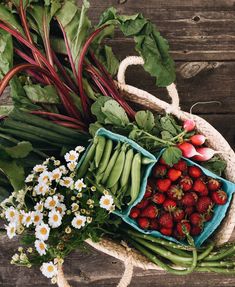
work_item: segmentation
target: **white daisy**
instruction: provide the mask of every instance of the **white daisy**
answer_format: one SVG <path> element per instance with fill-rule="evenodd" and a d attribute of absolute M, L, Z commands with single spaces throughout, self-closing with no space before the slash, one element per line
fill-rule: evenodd
<path fill-rule="evenodd" d="M 70 171 L 74 171 L 77 165 L 77 162 L 75 161 L 73 162 L 69 162 L 67 165 L 67 166 Z"/>
<path fill-rule="evenodd" d="M 64 157 L 67 162 L 74 162 L 78 160 L 79 155 L 76 151 L 72 150 L 70 152 L 66 153 Z"/>
<path fill-rule="evenodd" d="M 102 196 L 99 202 L 101 208 L 103 208 L 109 211 L 112 209 L 113 204 L 114 200 L 113 202 L 113 197 L 110 195 L 106 195 Z"/>
<path fill-rule="evenodd" d="M 54 195 L 52 198 L 51 196 L 47 198 L 44 205 L 45 207 L 46 208 L 50 210 L 54 209 L 58 204 L 59 202 L 58 196 Z"/>
<path fill-rule="evenodd" d="M 52 278 L 56 276 L 57 276 L 58 272 L 57 266 L 52 263 L 54 262 L 50 262 L 46 263 L 43 263 L 40 269 L 43 275 L 48 278 Z"/>
<path fill-rule="evenodd" d="M 35 211 L 37 212 L 32 212 L 32 219 L 33 223 L 35 226 L 41 223 L 43 219 L 43 214 L 41 212 Z"/>
<path fill-rule="evenodd" d="M 60 202 L 63 202 L 64 200 L 64 195 L 60 194 L 62 193 L 57 193 L 57 196 Z"/>
<path fill-rule="evenodd" d="M 48 245 L 44 243 L 46 242 L 40 240 L 36 240 L 34 244 L 37 251 L 40 255 L 40 256 L 45 255 L 46 255 L 47 246 Z"/>
<path fill-rule="evenodd" d="M 39 212 L 42 212 L 44 207 L 43 202 L 41 201 L 37 203 L 34 207 L 35 210 Z"/>
<path fill-rule="evenodd" d="M 27 212 L 27 213 L 23 211 L 23 213 L 22 211 L 23 217 L 22 224 L 27 227 L 28 227 L 32 224 L 33 220 L 33 212 Z"/>
<path fill-rule="evenodd" d="M 85 147 L 81 146 L 77 146 L 75 149 L 76 152 L 81 153 L 85 150 Z"/>
<path fill-rule="evenodd" d="M 33 174 L 30 174 L 26 177 L 25 182 L 25 183 L 29 183 L 33 181 L 34 177 L 34 175 Z"/>
<path fill-rule="evenodd" d="M 38 182 L 41 183 L 49 184 L 52 179 L 52 173 L 47 171 L 43 171 L 45 172 L 41 173 L 38 179 Z"/>
<path fill-rule="evenodd" d="M 50 232 L 50 228 L 48 224 L 40 223 L 42 224 L 37 225 L 35 231 L 36 231 L 35 234 L 36 238 L 41 239 L 39 240 L 46 241 L 48 239 Z"/>
<path fill-rule="evenodd" d="M 59 168 L 63 174 L 67 174 L 68 172 L 67 168 L 63 165 L 62 164 Z"/>
<path fill-rule="evenodd" d="M 72 226 L 77 229 L 79 229 L 85 226 L 86 221 L 86 217 L 81 215 L 77 215 L 72 221 Z"/>
<path fill-rule="evenodd" d="M 62 171 L 58 168 L 57 168 L 53 170 L 52 173 L 52 180 L 55 180 L 57 183 L 59 181 L 62 175 Z"/>
<path fill-rule="evenodd" d="M 73 179 L 69 177 L 63 177 L 62 181 L 61 179 L 60 181 L 60 185 L 68 188 L 72 187 L 74 183 Z"/>
<path fill-rule="evenodd" d="M 11 206 L 12 207 L 8 208 L 5 212 L 5 215 L 6 219 L 10 222 L 14 222 L 18 220 L 19 213 L 15 208 Z"/>
<path fill-rule="evenodd" d="M 35 185 L 34 191 L 35 191 L 37 195 L 45 195 L 49 190 L 49 186 L 42 182 L 43 183 L 39 183 L 36 187 Z"/>
<path fill-rule="evenodd" d="M 41 173 L 47 170 L 47 167 L 44 165 L 36 165 L 33 169 L 33 171 L 37 173 Z"/>
<path fill-rule="evenodd" d="M 64 216 L 66 212 L 67 208 L 65 204 L 61 203 L 59 203 L 56 208 L 56 210 L 60 212 L 61 216 Z"/>
<path fill-rule="evenodd" d="M 9 223 L 8 227 L 6 224 L 5 226 L 7 233 L 7 237 L 8 235 L 9 239 L 12 239 L 15 235 L 16 237 L 16 223 Z"/>
<path fill-rule="evenodd" d="M 59 166 L 61 164 L 60 160 L 54 160 L 54 164 L 55 166 Z"/>
<path fill-rule="evenodd" d="M 62 217 L 60 212 L 55 210 L 51 210 L 53 211 L 50 211 L 48 216 L 49 218 L 49 222 L 48 220 L 49 225 L 53 228 L 56 228 L 60 226 L 62 222 Z"/>
<path fill-rule="evenodd" d="M 79 191 L 80 193 L 84 187 L 85 189 L 86 187 L 86 186 L 83 181 L 83 179 L 80 179 L 76 181 L 74 187 L 75 185 L 75 189 Z"/>

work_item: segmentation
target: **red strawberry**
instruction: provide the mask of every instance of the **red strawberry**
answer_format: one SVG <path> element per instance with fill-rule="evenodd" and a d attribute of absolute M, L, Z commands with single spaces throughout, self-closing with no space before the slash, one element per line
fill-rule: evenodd
<path fill-rule="evenodd" d="M 199 213 L 203 213 L 207 212 L 212 209 L 213 205 L 212 199 L 207 196 L 202 196 L 201 198 L 200 196 L 196 205 L 197 210 Z"/>
<path fill-rule="evenodd" d="M 147 184 L 146 189 L 144 196 L 144 198 L 148 198 L 152 196 L 153 192 L 153 190 L 150 184 Z"/>
<path fill-rule="evenodd" d="M 205 183 L 202 179 L 198 178 L 197 178 L 194 183 L 193 186 L 193 190 L 197 192 L 200 196 L 206 196 L 208 195 L 208 191 L 207 187 Z"/>
<path fill-rule="evenodd" d="M 184 210 L 185 214 L 189 216 L 194 212 L 195 208 L 192 206 L 188 207 L 187 206 Z"/>
<path fill-rule="evenodd" d="M 165 201 L 166 197 L 164 193 L 163 193 L 158 192 L 154 194 L 152 198 L 152 201 L 157 204 L 161 204 Z"/>
<path fill-rule="evenodd" d="M 131 210 L 130 215 L 129 216 L 133 219 L 135 219 L 139 217 L 140 213 L 140 209 L 139 209 L 135 207 L 134 206 Z"/>
<path fill-rule="evenodd" d="M 138 218 L 137 221 L 139 226 L 143 229 L 148 229 L 150 225 L 150 222 L 148 218 L 143 218 L 145 217 L 141 218 Z"/>
<path fill-rule="evenodd" d="M 185 214 L 185 213 L 182 209 L 178 208 L 171 214 L 173 215 L 173 219 L 175 222 L 179 222 L 184 218 Z"/>
<path fill-rule="evenodd" d="M 163 207 L 165 211 L 172 212 L 176 209 L 177 203 L 175 201 L 170 199 L 166 199 L 163 203 Z"/>
<path fill-rule="evenodd" d="M 168 178 L 172 181 L 175 181 L 181 176 L 182 172 L 176 169 L 172 168 L 170 168 L 167 173 Z"/>
<path fill-rule="evenodd" d="M 160 228 L 158 219 L 150 219 L 150 224 L 149 228 L 153 230 L 159 230 L 159 228 Z"/>
<path fill-rule="evenodd" d="M 218 191 L 213 191 L 211 194 L 211 198 L 213 201 L 215 203 L 219 205 L 224 205 L 227 201 L 227 195 L 225 191 L 221 190 L 216 190 Z"/>
<path fill-rule="evenodd" d="M 193 184 L 193 181 L 189 176 L 185 176 L 181 178 L 179 182 L 179 184 L 183 191 L 188 191 L 192 188 Z"/>
<path fill-rule="evenodd" d="M 137 207 L 135 208 L 143 209 L 149 204 L 149 200 L 145 199 L 144 199 L 134 207 Z"/>
<path fill-rule="evenodd" d="M 164 165 L 168 166 L 162 156 L 159 160 L 159 164 L 160 162 L 163 166 Z"/>
<path fill-rule="evenodd" d="M 178 185 L 173 185 L 168 189 L 167 194 L 167 195 L 170 199 L 177 200 L 181 200 L 181 199 L 183 196 L 183 192 L 181 188 L 180 189 Z"/>
<path fill-rule="evenodd" d="M 212 178 L 211 177 L 208 181 L 207 186 L 210 192 L 211 191 L 218 191 L 216 190 L 220 189 L 221 185 L 221 182 L 219 180 Z"/>
<path fill-rule="evenodd" d="M 213 212 L 214 211 L 210 210 L 209 211 L 203 214 L 204 221 L 206 222 L 210 221 L 213 217 Z"/>
<path fill-rule="evenodd" d="M 202 226 L 192 226 L 190 233 L 192 236 L 196 236 L 200 234 L 201 234 L 201 233 L 203 230 Z"/>
<path fill-rule="evenodd" d="M 162 192 L 166 192 L 169 188 L 171 184 L 171 183 L 170 179 L 157 179 L 156 184 L 158 190 Z"/>
<path fill-rule="evenodd" d="M 188 220 L 182 220 L 181 222 L 177 223 L 177 224 L 176 228 L 179 235 L 181 236 L 185 236 L 186 232 L 190 233 L 191 227 L 191 226 Z"/>
<path fill-rule="evenodd" d="M 192 225 L 202 226 L 200 225 L 202 225 L 204 220 L 203 221 L 203 216 L 200 214 L 196 212 L 194 214 L 193 212 L 190 216 L 190 221 Z"/>
<path fill-rule="evenodd" d="M 186 172 L 188 168 L 186 161 L 185 161 L 181 159 L 182 160 L 177 161 L 179 162 L 173 165 L 175 166 L 172 166 L 176 169 L 181 171 L 182 172 Z"/>
<path fill-rule="evenodd" d="M 159 218 L 159 222 L 162 227 L 169 228 L 171 229 L 173 226 L 173 218 L 171 214 L 167 213 L 163 213 Z"/>
<path fill-rule="evenodd" d="M 153 173 L 152 171 L 153 176 L 157 178 L 161 178 L 165 176 L 167 172 L 167 168 L 166 165 L 158 164 L 159 165 L 155 165 L 154 169 L 153 167 Z"/>
<path fill-rule="evenodd" d="M 181 202 L 182 202 L 183 205 L 187 207 L 190 207 L 195 205 L 198 199 L 198 195 L 197 197 L 196 193 L 192 192 L 187 192 L 183 197 Z"/>
<path fill-rule="evenodd" d="M 191 177 L 196 178 L 200 177 L 202 174 L 202 172 L 200 168 L 196 166 L 191 166 L 188 168 L 188 172 Z"/>
<path fill-rule="evenodd" d="M 160 227 L 160 231 L 163 235 L 170 236 L 172 233 L 172 229 L 163 227 L 161 229 Z"/>
<path fill-rule="evenodd" d="M 143 217 L 152 218 L 150 219 L 156 218 L 158 214 L 158 210 L 156 206 L 152 204 L 150 204 L 150 205 L 145 208 L 146 209 L 141 210 L 140 215 L 138 216 Z"/>

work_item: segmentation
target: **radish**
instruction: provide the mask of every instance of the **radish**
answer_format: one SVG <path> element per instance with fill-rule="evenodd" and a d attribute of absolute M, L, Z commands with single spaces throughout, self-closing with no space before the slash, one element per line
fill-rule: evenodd
<path fill-rule="evenodd" d="M 184 142 L 180 144 L 179 143 L 178 148 L 182 151 L 182 155 L 187 158 L 190 158 L 197 155 L 198 155 L 199 157 L 200 153 L 198 153 L 193 145 L 189 143 L 185 142 Z"/>
<path fill-rule="evenodd" d="M 183 124 L 183 127 L 185 131 L 189 132 L 193 130 L 194 130 L 194 129 L 196 125 L 194 121 L 195 120 L 187 119 L 189 120 L 185 120 Z"/>
<path fill-rule="evenodd" d="M 220 152 L 219 152 L 207 147 L 200 147 L 202 148 L 197 148 L 196 150 L 199 154 L 194 156 L 193 159 L 197 160 L 198 161 L 207 161 L 212 158 L 215 154 L 222 153 Z"/>
<path fill-rule="evenodd" d="M 205 136 L 200 134 L 195 134 L 197 135 L 192 135 L 194 136 L 190 137 L 190 141 L 193 145 L 198 146 L 199 146 L 205 143 L 206 138 Z"/>

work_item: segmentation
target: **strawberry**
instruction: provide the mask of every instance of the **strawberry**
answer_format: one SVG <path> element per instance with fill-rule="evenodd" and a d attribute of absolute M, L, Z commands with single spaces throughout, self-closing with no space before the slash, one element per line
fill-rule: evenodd
<path fill-rule="evenodd" d="M 139 209 L 143 209 L 149 204 L 149 200 L 145 199 L 141 199 L 143 200 L 135 206 L 135 207 Z"/>
<path fill-rule="evenodd" d="M 171 184 L 171 183 L 170 179 L 157 179 L 156 184 L 158 190 L 162 192 L 166 192 L 169 188 Z"/>
<path fill-rule="evenodd" d="M 196 205 L 197 210 L 199 213 L 203 213 L 207 212 L 212 209 L 213 205 L 213 203 L 210 197 L 206 196 L 202 196 L 201 198 L 200 196 Z"/>
<path fill-rule="evenodd" d="M 160 215 L 159 220 L 160 225 L 163 227 L 171 229 L 173 226 L 173 218 L 171 214 L 167 213 L 162 213 L 164 214 Z"/>
<path fill-rule="evenodd" d="M 219 180 L 212 178 L 211 177 L 208 181 L 207 186 L 210 192 L 211 191 L 218 191 L 216 190 L 220 189 L 221 185 L 221 182 Z"/>
<path fill-rule="evenodd" d="M 202 179 L 198 178 L 197 178 L 194 183 L 193 186 L 193 190 L 197 192 L 198 194 L 198 195 L 202 196 L 206 196 L 208 195 L 208 191 L 207 187 L 205 183 Z"/>
<path fill-rule="evenodd" d="M 172 168 L 170 168 L 167 173 L 168 178 L 172 181 L 175 181 L 181 176 L 182 172 L 176 169 Z"/>
<path fill-rule="evenodd" d="M 164 193 L 163 193 L 158 192 L 154 194 L 152 198 L 152 201 L 157 204 L 161 204 L 165 201 L 166 197 Z"/>
<path fill-rule="evenodd" d="M 192 192 L 187 192 L 183 197 L 181 202 L 182 202 L 183 205 L 187 207 L 191 207 L 195 205 L 198 199 L 198 195 L 197 197 L 196 193 Z"/>
<path fill-rule="evenodd" d="M 160 228 L 158 219 L 150 219 L 150 224 L 149 228 L 153 230 L 159 230 L 159 228 Z"/>
<path fill-rule="evenodd" d="M 130 215 L 129 216 L 133 219 L 135 219 L 139 217 L 140 213 L 140 209 L 139 209 L 135 207 L 134 206 L 131 210 Z"/>
<path fill-rule="evenodd" d="M 160 162 L 163 166 L 164 165 L 168 166 L 162 156 L 159 160 L 159 164 Z"/>
<path fill-rule="evenodd" d="M 195 208 L 192 206 L 188 206 L 190 207 L 186 207 L 184 210 L 185 214 L 189 216 L 194 212 Z"/>
<path fill-rule="evenodd" d="M 163 207 L 165 211 L 172 212 L 176 209 L 177 203 L 175 201 L 170 199 L 166 199 L 163 203 Z"/>
<path fill-rule="evenodd" d="M 211 198 L 213 201 L 215 203 L 219 205 L 224 205 L 227 201 L 227 196 L 226 192 L 220 189 L 221 190 L 213 191 L 211 194 Z"/>
<path fill-rule="evenodd" d="M 159 165 L 155 165 L 154 169 L 153 167 L 153 173 L 152 171 L 153 177 L 157 178 L 161 178 L 165 176 L 167 172 L 167 168 L 166 165 L 158 164 Z"/>
<path fill-rule="evenodd" d="M 181 222 L 177 223 L 177 224 L 176 228 L 179 235 L 181 236 L 185 236 L 185 235 L 187 232 L 190 233 L 191 227 L 191 226 L 188 220 L 182 220 Z"/>
<path fill-rule="evenodd" d="M 190 233 L 192 236 L 196 236 L 200 234 L 201 234 L 201 233 L 203 230 L 202 226 L 197 226 L 199 225 L 195 226 L 197 225 L 193 226 L 192 227 Z"/>
<path fill-rule="evenodd" d="M 148 198 L 152 196 L 153 192 L 153 190 L 150 184 L 148 183 L 146 187 L 146 192 L 145 190 L 144 198 Z"/>
<path fill-rule="evenodd" d="M 181 188 L 177 185 L 173 185 L 167 190 L 167 194 L 168 198 L 175 200 L 181 200 L 181 199 L 183 196 L 183 192 Z"/>
<path fill-rule="evenodd" d="M 204 221 L 206 222 L 210 221 L 213 217 L 213 212 L 214 211 L 210 210 L 209 211 L 203 214 Z"/>
<path fill-rule="evenodd" d="M 156 218 L 158 214 L 158 210 L 156 206 L 152 204 L 150 204 L 150 205 L 145 208 L 146 209 L 141 210 L 140 215 L 138 216 L 143 217 L 152 218 L 150 219 Z"/>
<path fill-rule="evenodd" d="M 160 227 L 160 231 L 163 235 L 170 236 L 172 233 L 172 229 L 163 227 L 161 229 Z"/>
<path fill-rule="evenodd" d="M 200 168 L 196 166 L 191 166 L 188 168 L 188 172 L 191 177 L 196 178 L 200 177 L 202 174 L 202 172 Z"/>
<path fill-rule="evenodd" d="M 179 222 L 184 218 L 185 214 L 185 213 L 182 209 L 178 208 L 171 214 L 173 215 L 173 219 L 175 222 Z"/>
<path fill-rule="evenodd" d="M 182 172 L 186 172 L 188 168 L 186 161 L 185 161 L 181 159 L 182 160 L 177 161 L 179 162 L 175 164 L 172 166 L 176 169 L 181 171 Z"/>
<path fill-rule="evenodd" d="M 148 218 L 143 218 L 145 217 L 141 218 L 138 218 L 137 220 L 138 224 L 140 227 L 140 228 L 144 229 L 148 229 L 150 225 L 150 222 Z"/>
<path fill-rule="evenodd" d="M 179 184 L 179 185 L 182 189 L 184 191 L 188 191 L 192 188 L 193 184 L 193 180 L 188 176 L 186 176 L 188 175 L 184 176 L 180 179 Z"/>
<path fill-rule="evenodd" d="M 196 212 L 191 214 L 189 219 L 190 219 L 191 224 L 194 225 L 200 226 L 202 225 L 204 220 L 202 219 L 204 219 L 202 215 Z"/>

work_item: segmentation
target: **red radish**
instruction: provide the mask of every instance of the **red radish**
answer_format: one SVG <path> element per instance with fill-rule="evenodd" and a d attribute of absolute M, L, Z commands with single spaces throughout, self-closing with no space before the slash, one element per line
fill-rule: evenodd
<path fill-rule="evenodd" d="M 212 158 L 215 154 L 219 153 L 221 152 L 217 152 L 210 148 L 206 147 L 200 147 L 202 148 L 197 148 L 196 151 L 198 154 L 196 154 L 193 158 L 194 160 L 201 161 L 207 161 Z"/>
<path fill-rule="evenodd" d="M 192 135 L 194 136 L 190 137 L 190 141 L 193 145 L 198 146 L 199 146 L 205 143 L 206 137 L 204 135 L 198 134 L 196 135 Z"/>
<path fill-rule="evenodd" d="M 201 155 L 200 153 L 196 151 L 195 147 L 191 144 L 186 142 L 184 142 L 180 144 L 179 143 L 178 148 L 182 151 L 182 155 L 187 158 L 189 158 L 193 157 L 197 155 L 197 156 Z"/>
<path fill-rule="evenodd" d="M 183 124 L 183 127 L 185 131 L 189 132 L 193 130 L 194 130 L 194 129 L 196 125 L 194 121 L 195 120 L 187 119 L 189 120 L 185 120 Z"/>

